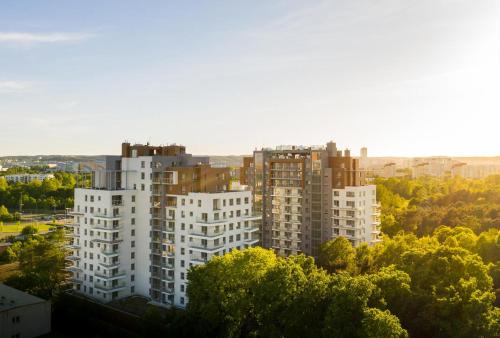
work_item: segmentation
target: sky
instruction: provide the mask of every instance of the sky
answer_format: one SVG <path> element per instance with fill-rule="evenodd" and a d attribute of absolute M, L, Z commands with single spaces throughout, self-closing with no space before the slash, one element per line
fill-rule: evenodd
<path fill-rule="evenodd" d="M 500 0 L 360 0 L 300 1 L 290 0 L 216 1 L 101 1 L 35 1 L 1 0 L 0 5 L 0 156 L 47 154 L 119 154 L 121 142 L 161 144 L 184 144 L 190 153 L 210 155 L 248 154 L 257 148 L 287 144 L 318 145 L 334 139 L 340 148 L 350 148 L 355 156 L 366 145 L 371 156 L 500 156 Z"/>

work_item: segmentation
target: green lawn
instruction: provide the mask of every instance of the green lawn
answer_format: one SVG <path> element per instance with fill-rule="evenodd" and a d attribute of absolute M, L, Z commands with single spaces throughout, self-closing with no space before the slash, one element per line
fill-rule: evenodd
<path fill-rule="evenodd" d="M 25 222 L 27 223 L 13 224 L 0 224 L 0 234 L 4 234 L 13 235 L 20 233 L 25 226 L 31 225 L 38 229 L 39 232 L 47 232 L 53 226 L 52 224 L 48 224 L 41 222 Z"/>

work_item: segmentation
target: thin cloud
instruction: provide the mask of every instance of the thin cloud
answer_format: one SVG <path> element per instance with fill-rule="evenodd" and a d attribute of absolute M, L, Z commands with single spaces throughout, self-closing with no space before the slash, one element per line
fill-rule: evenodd
<path fill-rule="evenodd" d="M 9 81 L 0 81 L 0 93 L 14 93 L 25 92 L 31 89 L 33 85 L 31 82 Z"/>
<path fill-rule="evenodd" d="M 54 43 L 75 42 L 83 40 L 89 38 L 93 36 L 92 34 L 72 33 L 37 33 L 15 32 L 0 32 L 0 43 L 25 43 L 29 44 L 36 43 Z"/>

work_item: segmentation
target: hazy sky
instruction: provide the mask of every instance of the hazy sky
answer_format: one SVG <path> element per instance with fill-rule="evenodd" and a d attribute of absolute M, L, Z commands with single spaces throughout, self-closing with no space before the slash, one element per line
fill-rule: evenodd
<path fill-rule="evenodd" d="M 341 147 L 350 147 L 356 156 L 361 146 L 367 146 L 371 155 L 500 155 L 500 0 L 432 0 L 228 1 L 35 1 L 1 0 L 0 5 L 0 155 L 31 154 L 118 154 L 121 141 L 185 144 L 190 152 L 200 154 L 245 154 L 257 147 L 285 144 L 322 144 L 333 138 Z"/>

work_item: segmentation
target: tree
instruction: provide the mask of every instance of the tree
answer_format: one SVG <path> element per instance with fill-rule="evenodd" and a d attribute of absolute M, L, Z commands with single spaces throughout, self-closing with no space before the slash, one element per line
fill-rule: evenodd
<path fill-rule="evenodd" d="M 487 319 L 493 308 L 494 295 L 492 291 L 492 280 L 488 273 L 488 268 L 477 255 L 472 254 L 466 250 L 458 247 L 440 246 L 436 248 L 430 247 L 424 249 L 410 250 L 403 254 L 402 261 L 397 267 L 407 273 L 411 279 L 411 296 L 401 312 L 401 305 L 388 304 L 388 308 L 399 317 L 403 324 L 409 331 L 412 337 L 429 337 L 433 336 L 448 337 L 465 337 L 478 336 L 488 324 Z"/>
<path fill-rule="evenodd" d="M 21 234 L 25 236 L 29 236 L 34 235 L 38 233 L 38 229 L 31 225 L 27 225 L 22 229 Z"/>
<path fill-rule="evenodd" d="M 323 332 L 323 336 L 330 337 L 407 337 L 408 333 L 401 326 L 398 319 L 387 310 L 383 311 L 378 309 L 369 307 L 368 302 L 372 296 L 375 286 L 366 276 L 351 277 L 341 274 L 333 276 L 330 297 L 330 304 L 327 310 Z"/>
<path fill-rule="evenodd" d="M 362 331 L 359 335 L 359 337 L 374 338 L 404 338 L 408 337 L 408 332 L 402 328 L 399 319 L 386 310 L 384 311 L 374 308 L 369 308 L 364 310 L 364 317 L 362 321 Z"/>
<path fill-rule="evenodd" d="M 65 277 L 64 266 L 64 259 L 65 253 L 63 249 L 63 240 L 64 236 L 63 231 L 60 230 L 46 237 L 39 236 L 30 236 L 24 243 L 19 251 L 18 255 L 19 265 L 21 273 L 8 278 L 5 283 L 14 287 L 43 298 L 48 299 L 57 293 L 64 282 Z"/>
<path fill-rule="evenodd" d="M 7 208 L 3 205 L 0 205 L 0 221 L 10 221 L 12 220 L 12 216 L 9 212 Z"/>
<path fill-rule="evenodd" d="M 358 246 L 357 246 L 355 250 L 356 252 L 356 257 L 355 259 L 357 268 L 357 272 L 361 274 L 365 274 L 370 272 L 372 268 L 373 264 L 373 258 L 369 247 L 367 243 L 363 243 Z"/>
<path fill-rule="evenodd" d="M 320 248 L 320 252 L 318 258 L 318 264 L 330 273 L 334 273 L 343 271 L 351 273 L 355 273 L 356 269 L 356 264 L 355 260 L 356 256 L 356 252 L 350 241 L 343 237 L 337 237 L 336 239 L 328 241 L 322 244 Z"/>
<path fill-rule="evenodd" d="M 194 266 L 188 273 L 189 285 L 187 289 L 187 294 L 190 301 L 187 306 L 188 313 L 199 319 L 200 325 L 204 326 L 208 335 L 235 337 L 245 335 L 256 326 L 255 309 L 250 297 L 258 282 L 270 268 L 277 264 L 278 259 L 272 251 L 259 248 L 253 248 L 242 251 L 235 250 L 221 257 L 213 257 L 207 264 L 200 266 Z"/>
<path fill-rule="evenodd" d="M 478 253 L 483 259 L 483 261 L 495 263 L 500 261 L 500 230 L 496 229 L 489 229 L 488 231 L 482 232 L 476 241 L 474 251 Z"/>

